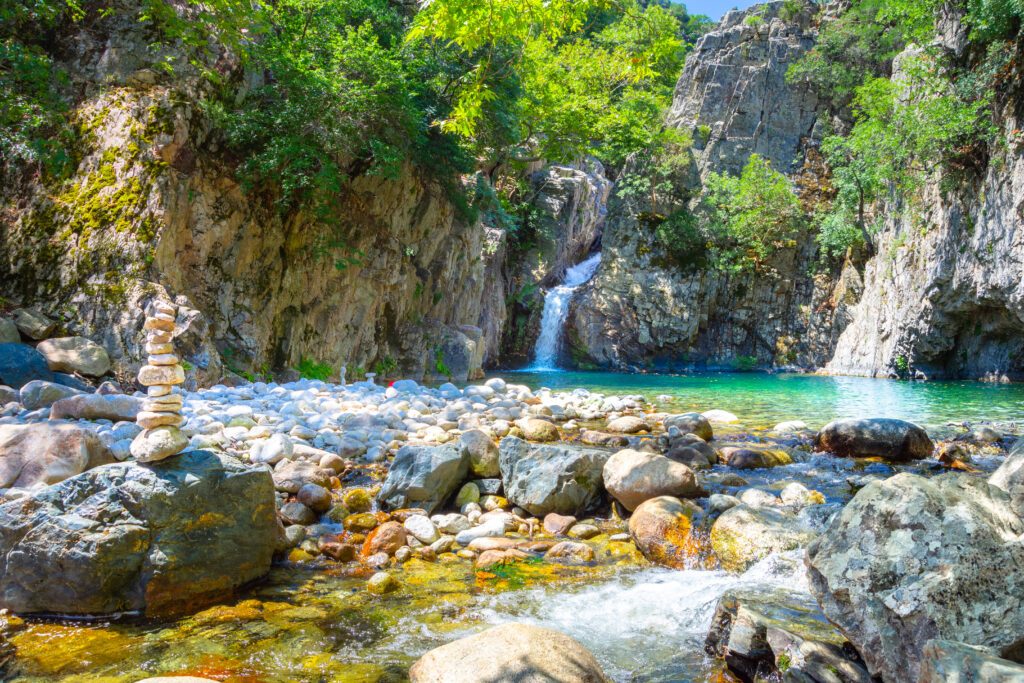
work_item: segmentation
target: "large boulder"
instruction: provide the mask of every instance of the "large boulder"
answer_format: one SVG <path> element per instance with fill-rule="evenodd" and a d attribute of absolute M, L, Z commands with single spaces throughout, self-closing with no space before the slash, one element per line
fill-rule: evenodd
<path fill-rule="evenodd" d="M 2 343 L 0 347 L 0 384 L 6 385 L 15 389 L 19 389 L 33 380 L 55 381 L 55 376 L 48 366 L 44 357 L 34 348 L 25 344 L 11 343 Z"/>
<path fill-rule="evenodd" d="M 609 680 L 591 653 L 574 639 L 560 632 L 526 624 L 511 623 L 495 627 L 474 635 L 457 640 L 429 651 L 412 666 L 409 673 L 411 683 L 490 683 L 500 681 L 514 681 L 518 683 L 605 683 Z"/>
<path fill-rule="evenodd" d="M 116 462 L 115 457 L 94 432 L 74 425 L 39 423 L 27 425 L 0 425 L 0 488 L 28 488 L 38 485 L 52 485 L 100 465 Z"/>
<path fill-rule="evenodd" d="M 843 457 L 880 457 L 899 462 L 931 457 L 934 445 L 925 430 L 914 424 L 902 420 L 886 418 L 866 418 L 837 420 L 825 425 L 817 435 L 814 449 Z"/>
<path fill-rule="evenodd" d="M 744 681 L 779 680 L 790 682 L 842 681 L 852 683 L 871 683 L 871 677 L 844 637 L 824 616 L 810 595 L 791 590 L 762 587 L 730 589 L 722 596 L 717 604 L 705 645 L 705 651 L 712 656 L 724 659 L 729 671 Z"/>
<path fill-rule="evenodd" d="M 644 501 L 658 496 L 697 497 L 706 493 L 699 485 L 693 471 L 690 467 L 659 454 L 626 449 L 617 452 L 608 459 L 603 468 L 603 483 L 608 492 L 628 510 L 632 511 Z"/>
<path fill-rule="evenodd" d="M 471 429 L 462 433 L 460 440 L 461 447 L 469 458 L 469 467 L 474 475 L 484 478 L 495 477 L 500 474 L 498 447 L 489 435 L 478 429 Z"/>
<path fill-rule="evenodd" d="M 392 508 L 420 507 L 430 514 L 447 501 L 466 478 L 469 468 L 469 456 L 459 445 L 447 444 L 438 446 L 407 445 L 402 447 L 395 456 L 387 477 L 378 495 L 378 500 Z"/>
<path fill-rule="evenodd" d="M 1000 466 L 989 478 L 989 483 L 1009 494 L 1011 507 L 1019 516 L 1024 517 L 1024 439 L 1019 439 L 1009 455 Z"/>
<path fill-rule="evenodd" d="M 658 564 L 678 569 L 690 569 L 704 567 L 707 548 L 698 531 L 703 515 L 700 507 L 690 501 L 667 496 L 662 496 L 642 502 L 633 513 L 628 522 L 629 532 L 638 548 L 647 559 Z"/>
<path fill-rule="evenodd" d="M 51 406 L 55 402 L 60 399 L 80 394 L 80 390 L 53 382 L 38 380 L 33 380 L 20 388 L 18 400 L 26 410 L 35 410 Z"/>
<path fill-rule="evenodd" d="M 611 455 L 605 451 L 566 445 L 535 445 L 515 437 L 505 437 L 500 444 L 500 469 L 507 499 L 534 515 L 543 516 L 550 512 L 577 515 L 591 509 L 601 498 L 603 491 L 603 466 Z"/>
<path fill-rule="evenodd" d="M 104 348 L 87 338 L 77 336 L 48 339 L 39 343 L 36 348 L 43 356 L 51 370 L 97 377 L 107 374 L 111 368 L 111 362 L 109 356 Z"/>
<path fill-rule="evenodd" d="M 240 586 L 268 572 L 278 534 L 273 485 L 266 469 L 248 468 L 229 456 L 194 450 L 151 465 L 124 463 L 103 465 L 0 507 L 0 607 L 19 613 L 52 613 L 98 615 L 138 611 L 153 615 L 182 612 L 227 595 Z"/>
<path fill-rule="evenodd" d="M 675 428 L 683 434 L 691 433 L 696 435 L 705 441 L 710 441 L 713 437 L 713 429 L 708 419 L 699 413 L 686 413 L 684 414 L 672 415 L 664 418 L 664 426 L 666 430 Z"/>
<path fill-rule="evenodd" d="M 799 516 L 788 511 L 769 507 L 755 507 L 742 503 L 727 510 L 713 524 L 710 536 L 711 545 L 722 566 L 727 570 L 740 572 L 772 553 L 790 550 L 807 545 L 816 535 Z"/>
<path fill-rule="evenodd" d="M 141 409 L 142 402 L 139 398 L 122 394 L 81 394 L 57 400 L 50 407 L 50 420 L 63 419 L 108 420 L 115 422 L 120 421 L 135 421 L 137 416 Z"/>
<path fill-rule="evenodd" d="M 864 657 L 871 672 L 889 683 L 918 681 L 925 643 L 936 638 L 990 648 L 1005 658 L 1020 659 L 1024 620 L 1024 521 L 1012 508 L 1009 493 L 973 475 L 947 474 L 931 479 L 905 473 L 866 485 L 831 522 L 827 530 L 807 547 L 807 564 L 811 588 L 827 617 L 843 631 Z"/>

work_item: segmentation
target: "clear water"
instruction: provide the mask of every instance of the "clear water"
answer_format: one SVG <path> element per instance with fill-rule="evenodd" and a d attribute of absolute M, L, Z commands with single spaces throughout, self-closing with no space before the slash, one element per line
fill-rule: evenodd
<path fill-rule="evenodd" d="M 603 372 L 522 371 L 501 373 L 506 379 L 536 388 L 547 387 L 553 390 L 569 390 L 580 387 L 607 394 L 638 394 L 656 402 L 662 409 L 681 412 L 720 409 L 734 413 L 746 428 L 767 428 L 786 420 L 803 420 L 814 429 L 834 419 L 861 417 L 888 417 L 904 419 L 941 431 L 948 428 L 947 423 L 977 422 L 1024 423 L 1024 384 L 993 384 L 970 381 L 943 381 L 921 382 L 851 377 L 834 377 L 796 374 L 726 373 L 679 375 L 646 375 Z"/>
<path fill-rule="evenodd" d="M 541 320 L 541 328 L 535 348 L 533 369 L 539 371 L 556 369 L 562 334 L 572 297 L 577 288 L 591 279 L 600 264 L 601 254 L 597 253 L 567 270 L 563 283 L 549 290 L 545 297 Z"/>

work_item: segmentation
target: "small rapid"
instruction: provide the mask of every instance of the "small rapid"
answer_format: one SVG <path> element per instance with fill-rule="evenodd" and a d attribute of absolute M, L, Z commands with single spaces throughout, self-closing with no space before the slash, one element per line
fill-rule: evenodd
<path fill-rule="evenodd" d="M 623 574 L 610 581 L 582 586 L 571 590 L 556 586 L 546 586 L 492 596 L 480 615 L 486 623 L 497 624 L 512 621 L 530 623 L 568 633 L 592 651 L 613 680 L 623 682 L 639 680 L 665 682 L 698 679 L 711 667 L 702 649 L 719 599 L 727 590 L 738 588 L 782 588 L 804 592 L 809 590 L 802 560 L 803 550 L 769 555 L 739 576 L 722 571 L 651 569 Z"/>
<path fill-rule="evenodd" d="M 564 281 L 547 292 L 541 318 L 541 329 L 535 346 L 534 363 L 529 370 L 540 371 L 548 371 L 557 370 L 557 358 L 570 303 L 574 292 L 593 277 L 601 261 L 601 254 L 598 252 L 567 270 Z"/>

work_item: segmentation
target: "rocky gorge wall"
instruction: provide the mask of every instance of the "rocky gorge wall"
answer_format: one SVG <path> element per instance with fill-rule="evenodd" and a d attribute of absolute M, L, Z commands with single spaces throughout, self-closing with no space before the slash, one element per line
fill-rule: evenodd
<path fill-rule="evenodd" d="M 826 360 L 845 321 L 849 305 L 857 299 L 860 283 L 856 273 L 848 272 L 837 282 L 826 276 L 815 278 L 806 276 L 815 255 L 813 240 L 804 238 L 799 249 L 781 251 L 771 265 L 774 272 L 758 276 L 725 274 L 705 269 L 682 270 L 668 263 L 655 245 L 654 229 L 644 217 L 652 210 L 646 197 L 637 199 L 617 190 L 611 199 L 600 270 L 574 302 L 569 333 L 573 356 L 586 364 L 608 367 L 666 369 L 693 367 L 747 368 L 757 366 L 790 365 L 814 366 Z M 819 122 L 826 110 L 808 88 L 786 84 L 786 69 L 814 45 L 816 6 L 805 2 L 791 14 L 788 4 L 780 1 L 728 13 L 717 28 L 699 40 L 677 85 L 667 124 L 691 133 L 694 141 L 690 186 L 695 188 L 711 171 L 738 174 L 752 153 L 760 154 L 779 171 L 800 174 L 820 139 Z"/>
<path fill-rule="evenodd" d="M 408 166 L 394 179 L 356 175 L 344 196 L 345 212 L 332 227 L 319 227 L 302 215 L 281 216 L 265 198 L 247 194 L 237 181 L 190 80 L 161 77 L 137 57 L 146 53 L 142 29 L 116 19 L 100 37 L 82 30 L 65 61 L 79 95 L 73 116 L 79 135 L 77 167 L 66 181 L 27 178 L 21 186 L 5 188 L 0 236 L 0 293 L 8 302 L 34 306 L 61 319 L 66 330 L 101 341 L 124 376 L 133 374 L 142 359 L 142 302 L 153 297 L 173 297 L 185 310 L 179 346 L 195 382 L 215 382 L 225 370 L 261 375 L 298 365 L 305 359 L 349 368 L 349 379 L 359 370 L 416 377 L 451 374 L 456 379 L 478 374 L 485 355 L 495 353 L 505 318 L 502 235 L 460 215 L 441 187 Z"/>
<path fill-rule="evenodd" d="M 884 221 L 871 259 L 828 272 L 820 270 L 812 232 L 799 237 L 797 248 L 778 250 L 766 274 L 738 276 L 700 268 L 685 271 L 668 264 L 655 245 L 653 227 L 644 221 L 649 202 L 614 192 L 603 240 L 604 259 L 596 277 L 577 295 L 570 318 L 571 353 L 581 364 L 628 369 L 794 367 L 837 374 L 1018 379 L 1024 376 L 1024 314 L 1022 307 L 1024 198 L 1024 146 L 1020 139 L 1020 92 L 1003 93 L 996 117 L 1009 146 L 996 150 L 977 180 L 957 182 L 952 192 L 947 179 L 935 177 L 906 203 L 889 202 L 874 208 Z M 712 172 L 737 174 L 752 153 L 760 154 L 797 183 L 822 177 L 817 150 L 824 122 L 843 125 L 805 86 L 785 82 L 787 67 L 813 46 L 821 17 L 810 3 L 796 13 L 790 3 L 773 2 L 729 14 L 697 44 L 678 83 L 667 123 L 693 134 L 692 187 Z M 939 40 L 947 49 L 962 50 L 966 34 L 958 18 L 947 13 L 941 19 Z"/>

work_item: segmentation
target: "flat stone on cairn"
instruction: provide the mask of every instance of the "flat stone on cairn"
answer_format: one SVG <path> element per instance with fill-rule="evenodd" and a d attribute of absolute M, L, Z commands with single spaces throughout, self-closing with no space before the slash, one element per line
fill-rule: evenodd
<path fill-rule="evenodd" d="M 161 303 L 155 303 L 151 314 L 147 316 L 144 327 L 147 332 L 147 342 L 148 364 L 141 368 L 138 375 L 139 382 L 147 388 L 147 398 L 135 421 L 144 429 L 132 442 L 130 450 L 138 462 L 154 462 L 173 456 L 183 451 L 189 443 L 188 438 L 179 429 L 184 420 L 181 414 L 183 403 L 182 395 L 173 392 L 174 387 L 183 383 L 185 378 L 184 371 L 174 350 L 172 342 L 176 316 L 175 307 Z"/>

